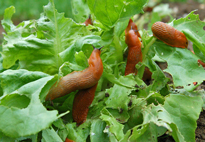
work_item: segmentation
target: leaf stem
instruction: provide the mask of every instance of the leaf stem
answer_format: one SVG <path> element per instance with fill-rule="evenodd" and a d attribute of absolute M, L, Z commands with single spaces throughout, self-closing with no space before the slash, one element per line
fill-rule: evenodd
<path fill-rule="evenodd" d="M 60 67 L 61 63 L 61 61 L 59 57 L 59 53 L 61 52 L 61 42 L 59 34 L 58 24 L 57 17 L 56 13 L 57 13 L 55 8 L 54 1 L 52 0 L 49 1 L 53 4 L 52 5 L 54 18 L 54 22 L 56 34 L 55 35 L 56 40 L 54 40 L 54 47 L 55 51 L 56 65 L 57 69 Z"/>
<path fill-rule="evenodd" d="M 145 65 L 144 63 L 146 58 L 147 58 L 147 54 L 151 45 L 155 42 L 157 38 L 153 37 L 152 38 L 149 43 L 145 46 L 143 51 L 142 54 L 142 59 L 143 57 L 142 62 L 143 63 L 141 67 L 139 68 L 137 76 L 141 79 L 142 79 L 144 73 Z"/>

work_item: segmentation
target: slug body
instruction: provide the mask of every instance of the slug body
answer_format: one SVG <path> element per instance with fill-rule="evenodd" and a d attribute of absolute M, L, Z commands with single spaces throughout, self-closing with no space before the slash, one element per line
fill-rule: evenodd
<path fill-rule="evenodd" d="M 141 43 L 137 35 L 134 30 L 131 29 L 125 37 L 125 41 L 128 46 L 128 54 L 126 67 L 125 71 L 125 75 L 127 75 L 131 73 L 133 73 L 137 74 L 137 68 L 136 70 L 135 66 L 138 62 L 142 62 L 142 56 L 141 47 Z"/>
<path fill-rule="evenodd" d="M 65 142 L 74 142 L 74 141 L 67 138 L 66 137 Z"/>
<path fill-rule="evenodd" d="M 181 32 L 169 25 L 165 23 L 161 22 L 157 22 L 153 24 L 151 28 L 153 33 L 153 37 L 154 36 L 165 43 L 171 46 L 176 47 L 183 48 L 187 48 L 188 44 L 188 42 L 186 36 Z"/>
<path fill-rule="evenodd" d="M 141 38 L 140 34 L 139 34 L 137 25 L 131 20 L 133 19 L 130 19 L 127 27 L 125 30 L 125 35 L 126 37 L 129 33 L 129 32 L 131 29 L 134 30 L 137 35 L 137 36 Z"/>
<path fill-rule="evenodd" d="M 94 98 L 96 89 L 97 87 L 97 82 L 95 85 L 89 88 L 82 90 L 78 90 L 80 91 L 76 94 L 74 99 L 72 113 L 73 119 L 77 124 L 78 125 L 79 125 L 86 121 L 87 115 L 89 108 L 90 104 L 91 105 Z"/>
<path fill-rule="evenodd" d="M 89 67 L 82 71 L 75 71 L 61 78 L 57 84 L 57 82 L 53 85 L 49 91 L 48 95 L 46 96 L 46 100 L 52 100 L 59 97 L 66 95 L 74 91 L 84 89 L 89 88 L 93 86 L 97 83 L 101 76 L 103 72 L 103 66 L 102 61 L 100 57 L 100 53 L 101 53 L 100 49 L 97 49 L 95 48 L 89 58 L 88 63 L 89 63 Z"/>
<path fill-rule="evenodd" d="M 86 26 L 90 25 L 88 24 L 93 25 L 92 18 L 91 20 L 91 15 L 89 15 L 88 19 L 84 22 Z"/>

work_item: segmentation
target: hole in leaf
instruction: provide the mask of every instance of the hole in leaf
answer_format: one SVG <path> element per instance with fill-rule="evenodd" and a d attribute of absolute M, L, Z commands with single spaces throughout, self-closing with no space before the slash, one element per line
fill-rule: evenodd
<path fill-rule="evenodd" d="M 131 107 L 132 105 L 132 100 L 130 100 L 129 104 L 128 102 L 128 107 Z"/>
<path fill-rule="evenodd" d="M 120 108 L 119 112 L 120 114 L 124 111 L 122 110 L 124 109 Z"/>
<path fill-rule="evenodd" d="M 158 119 L 157 121 L 162 121 L 162 119 Z"/>
<path fill-rule="evenodd" d="M 203 30 L 205 30 L 205 26 L 204 25 Z"/>
<path fill-rule="evenodd" d="M 49 19 L 45 19 L 45 22 L 49 22 L 50 20 Z"/>
<path fill-rule="evenodd" d="M 109 97 L 110 96 L 109 93 L 105 93 L 105 97 Z"/>
<path fill-rule="evenodd" d="M 190 19 L 190 17 L 187 18 Z"/>
<path fill-rule="evenodd" d="M 183 89 L 185 87 L 181 86 L 177 86 L 176 89 Z"/>
<path fill-rule="evenodd" d="M 131 136 L 133 132 L 133 129 L 131 129 Z"/>
<path fill-rule="evenodd" d="M 98 102 L 100 102 L 104 99 L 99 99 Z"/>
<path fill-rule="evenodd" d="M 188 86 L 192 85 L 190 84 L 186 85 Z"/>
<path fill-rule="evenodd" d="M 159 110 L 156 112 L 163 112 L 163 110 Z"/>

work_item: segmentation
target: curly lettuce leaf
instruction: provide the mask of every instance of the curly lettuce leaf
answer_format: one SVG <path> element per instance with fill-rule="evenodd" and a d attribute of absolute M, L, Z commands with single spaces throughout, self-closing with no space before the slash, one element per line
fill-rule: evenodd
<path fill-rule="evenodd" d="M 6 95 L 14 91 L 15 90 L 16 90 L 20 87 L 30 82 L 37 80 L 41 78 L 46 77 L 49 75 L 41 72 L 34 72 L 30 71 L 30 72 L 26 70 L 22 69 L 19 70 L 7 70 L 1 73 L 0 72 L 1 85 L 2 89 L 3 87 L 4 95 Z M 10 83 L 13 82 L 12 84 Z"/>
<path fill-rule="evenodd" d="M 83 25 L 77 24 L 71 19 L 65 18 L 63 14 L 56 11 L 52 0 L 49 4 L 44 7 L 44 12 L 41 16 L 40 19 L 36 20 L 25 21 L 21 23 L 17 26 L 14 26 L 11 20 L 11 16 L 13 15 L 15 10 L 14 7 L 7 8 L 5 11 L 5 19 L 1 21 L 4 28 L 7 34 L 4 34 L 4 40 L 2 46 L 3 50 L 2 55 L 4 59 L 3 62 L 3 67 L 8 68 L 14 65 L 17 60 L 19 60 L 20 68 L 24 68 L 30 70 L 38 71 L 42 71 L 51 74 L 57 73 L 58 69 L 62 64 L 65 60 L 59 54 L 71 46 L 75 41 L 81 37 L 91 32 Z"/>

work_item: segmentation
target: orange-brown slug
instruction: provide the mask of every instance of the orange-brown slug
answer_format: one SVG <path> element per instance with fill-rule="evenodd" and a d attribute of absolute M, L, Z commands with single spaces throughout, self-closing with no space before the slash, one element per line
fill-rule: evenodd
<path fill-rule="evenodd" d="M 87 116 L 89 108 L 90 104 L 91 105 L 94 98 L 96 89 L 97 87 L 97 82 L 95 85 L 91 87 L 86 89 L 80 90 L 79 91 L 75 96 L 73 103 L 73 107 L 72 112 L 73 119 L 77 124 L 78 125 L 79 125 L 86 121 Z"/>
<path fill-rule="evenodd" d="M 126 35 L 125 37 L 125 41 L 128 46 L 128 51 L 127 62 L 125 71 L 125 75 L 129 75 L 127 74 L 133 73 L 137 74 L 137 68 L 136 70 L 135 66 L 138 62 L 142 62 L 142 56 L 141 47 L 141 43 L 137 35 L 134 30 L 131 29 Z"/>
<path fill-rule="evenodd" d="M 137 25 L 134 23 L 132 19 L 130 19 L 127 27 L 125 30 L 125 35 L 126 37 L 131 29 L 134 30 L 137 35 L 137 36 L 141 38 L 140 34 L 139 34 Z"/>
<path fill-rule="evenodd" d="M 165 23 L 161 22 L 157 22 L 153 24 L 151 28 L 153 33 L 153 37 L 154 36 L 165 43 L 173 47 L 186 48 L 187 48 L 188 44 L 188 42 L 186 36 L 180 31 L 179 31 L 171 26 Z"/>
<path fill-rule="evenodd" d="M 90 25 L 88 24 L 93 25 L 92 18 L 91 20 L 91 15 L 89 15 L 88 19 L 85 19 L 87 20 L 83 23 L 87 26 Z"/>
<path fill-rule="evenodd" d="M 46 100 L 52 100 L 59 97 L 63 96 L 77 90 L 80 90 L 92 87 L 93 86 L 97 83 L 101 76 L 103 72 L 103 66 L 102 61 L 100 57 L 100 53 L 101 53 L 100 49 L 95 48 L 90 56 L 88 61 L 89 65 L 89 67 L 82 71 L 75 71 L 61 78 L 60 78 L 59 82 L 57 82 L 53 85 L 49 91 L 49 92 L 46 97 Z"/>

